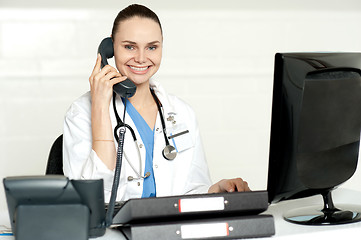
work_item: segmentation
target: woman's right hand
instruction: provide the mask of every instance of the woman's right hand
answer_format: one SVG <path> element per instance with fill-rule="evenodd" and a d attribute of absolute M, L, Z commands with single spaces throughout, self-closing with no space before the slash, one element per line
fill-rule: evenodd
<path fill-rule="evenodd" d="M 107 65 L 101 69 L 101 57 L 98 53 L 96 64 L 90 77 L 89 78 L 91 93 L 91 116 L 92 138 L 92 149 L 96 152 L 98 156 L 110 170 L 115 169 L 116 153 L 113 137 L 113 133 L 109 109 L 110 102 L 113 94 L 113 85 L 118 83 L 126 79 L 126 77 L 121 75 L 116 69 L 108 65 Z"/>
<path fill-rule="evenodd" d="M 109 106 L 113 92 L 113 85 L 125 80 L 127 76 L 122 76 L 115 68 L 109 65 L 104 66 L 101 70 L 101 57 L 99 53 L 97 57 L 96 63 L 89 79 L 91 93 L 92 103 L 98 105 L 98 106 L 109 107 Z"/>

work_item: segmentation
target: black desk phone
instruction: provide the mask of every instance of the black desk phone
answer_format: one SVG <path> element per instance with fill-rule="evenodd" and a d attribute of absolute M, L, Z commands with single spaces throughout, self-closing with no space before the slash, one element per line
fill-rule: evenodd
<path fill-rule="evenodd" d="M 112 38 L 108 37 L 104 39 L 103 39 L 98 48 L 98 53 L 100 53 L 101 57 L 101 65 L 102 69 L 105 65 L 109 65 L 107 60 L 108 58 L 112 58 L 114 55 L 114 50 Z M 136 86 L 135 85 L 131 80 L 127 78 L 127 79 L 113 86 L 113 91 L 122 97 L 127 97 L 127 98 L 131 97 L 135 94 L 136 90 Z"/>

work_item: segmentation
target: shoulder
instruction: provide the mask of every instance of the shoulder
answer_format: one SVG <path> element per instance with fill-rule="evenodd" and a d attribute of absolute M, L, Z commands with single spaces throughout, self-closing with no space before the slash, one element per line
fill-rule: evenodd
<path fill-rule="evenodd" d="M 195 130 L 199 129 L 198 128 L 198 123 L 195 111 L 193 111 L 195 110 L 191 107 L 192 106 L 182 99 L 174 95 L 170 94 L 168 94 L 168 100 L 167 104 L 169 104 L 168 107 L 164 105 L 164 110 L 166 114 L 166 118 L 171 117 L 173 117 L 176 121 L 178 123 L 182 125 L 183 124 L 189 128 Z"/>
<path fill-rule="evenodd" d="M 169 94 L 168 96 L 171 106 L 172 104 L 175 110 L 177 114 L 177 112 L 188 115 L 190 115 L 194 116 L 195 114 L 194 110 L 193 109 L 190 104 L 187 103 L 187 102 L 180 98 L 174 95 Z"/>
<path fill-rule="evenodd" d="M 151 83 L 151 87 L 155 92 L 157 96 L 161 102 L 165 111 L 169 113 L 173 113 L 177 115 L 180 114 L 184 114 L 194 116 L 195 114 L 192 107 L 185 101 L 182 99 L 176 96 L 165 91 L 165 90 L 160 83 L 152 79 Z"/>
<path fill-rule="evenodd" d="M 82 114 L 89 115 L 90 117 L 91 113 L 91 96 L 90 91 L 77 98 L 72 104 L 71 104 L 66 114 L 66 116 L 72 116 Z"/>

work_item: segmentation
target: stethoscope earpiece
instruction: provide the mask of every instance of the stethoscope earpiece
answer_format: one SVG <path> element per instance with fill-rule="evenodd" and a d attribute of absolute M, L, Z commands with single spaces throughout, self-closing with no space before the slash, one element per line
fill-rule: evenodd
<path fill-rule="evenodd" d="M 165 145 L 167 146 L 163 149 L 162 153 L 164 158 L 168 160 L 174 160 L 177 154 L 176 149 L 171 145 Z"/>

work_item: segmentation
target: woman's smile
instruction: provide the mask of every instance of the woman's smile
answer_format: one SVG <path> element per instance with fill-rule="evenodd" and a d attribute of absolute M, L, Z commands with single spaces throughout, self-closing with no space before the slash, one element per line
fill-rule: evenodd
<path fill-rule="evenodd" d="M 136 74 L 146 74 L 150 68 L 152 66 L 138 66 L 128 65 L 128 66 L 133 73 Z"/>

